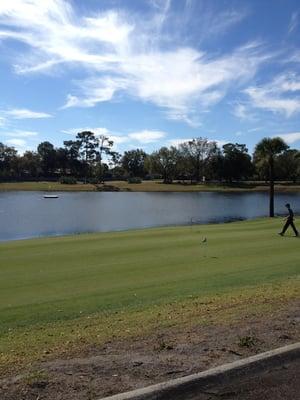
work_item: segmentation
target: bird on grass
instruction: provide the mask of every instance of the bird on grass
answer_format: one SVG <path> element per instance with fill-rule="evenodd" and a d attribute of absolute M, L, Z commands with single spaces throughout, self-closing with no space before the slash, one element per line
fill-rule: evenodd
<path fill-rule="evenodd" d="M 207 242 L 207 238 L 205 236 L 202 240 L 202 243 L 206 243 Z"/>

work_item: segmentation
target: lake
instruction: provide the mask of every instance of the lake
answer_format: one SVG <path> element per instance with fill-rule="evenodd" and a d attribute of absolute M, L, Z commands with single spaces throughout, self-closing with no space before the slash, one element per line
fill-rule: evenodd
<path fill-rule="evenodd" d="M 58 193 L 59 199 L 43 199 L 43 192 L 0 192 L 0 216 L 1 220 L 0 233 L 0 241 L 46 236 L 91 232 L 101 232 L 133 229 L 172 225 L 184 225 L 192 223 L 200 223 L 225 222 L 240 219 L 249 219 L 268 215 L 268 194 L 257 192 L 228 193 L 218 192 L 183 193 L 130 193 L 122 192 L 118 193 L 64 192 Z M 283 215 L 286 211 L 284 204 L 290 202 L 295 213 L 300 213 L 300 193 L 278 193 L 275 198 L 275 212 Z"/>

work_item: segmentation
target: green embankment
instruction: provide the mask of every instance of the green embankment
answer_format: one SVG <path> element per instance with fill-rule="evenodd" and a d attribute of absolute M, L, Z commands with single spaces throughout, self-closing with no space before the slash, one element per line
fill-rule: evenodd
<path fill-rule="evenodd" d="M 165 184 L 160 180 L 153 181 L 144 181 L 139 184 L 131 184 L 126 181 L 116 181 L 106 182 L 105 187 L 98 185 L 80 183 L 74 184 L 61 184 L 58 182 L 49 182 L 45 181 L 37 182 L 14 182 L 0 183 L 0 191 L 56 191 L 94 191 L 98 190 L 111 191 L 118 190 L 122 191 L 143 192 L 188 192 L 211 191 L 231 192 L 252 191 L 268 191 L 268 184 L 261 182 L 242 182 L 239 184 L 200 184 L 191 184 L 185 181 L 185 184 L 174 182 L 171 184 Z M 300 188 L 299 184 L 293 184 L 285 182 L 278 182 L 275 186 L 276 191 L 283 192 L 299 192 Z"/>
<path fill-rule="evenodd" d="M 132 323 L 140 329 L 152 310 L 166 309 L 170 304 L 183 302 L 192 297 L 198 299 L 244 292 L 248 290 L 262 290 L 263 285 L 293 282 L 293 294 L 297 288 L 300 271 L 300 239 L 291 236 L 281 237 L 276 234 L 282 223 L 281 219 L 262 219 L 253 221 L 224 224 L 152 229 L 137 231 L 91 234 L 0 243 L 0 344 L 1 362 L 8 363 L 21 358 L 25 359 L 35 352 L 39 353 L 44 349 L 84 337 L 83 331 L 96 318 L 105 319 L 105 329 L 111 322 L 114 330 L 118 330 L 118 323 L 115 317 L 116 313 L 124 313 L 123 322 L 119 323 L 121 328 L 127 314 L 136 313 Z M 202 243 L 204 236 L 208 240 Z M 94 335 L 95 328 L 89 334 Z"/>

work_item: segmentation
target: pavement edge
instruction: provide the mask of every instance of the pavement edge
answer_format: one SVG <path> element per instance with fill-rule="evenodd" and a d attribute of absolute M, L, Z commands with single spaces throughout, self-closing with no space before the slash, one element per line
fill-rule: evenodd
<path fill-rule="evenodd" d="M 246 375 L 254 375 L 263 371 L 268 368 L 279 366 L 285 363 L 294 361 L 300 357 L 300 342 L 299 342 L 266 352 L 255 355 L 244 359 L 229 363 L 201 372 L 143 388 L 103 398 L 97 400 L 184 400 L 193 399 L 198 390 L 199 392 L 207 386 L 225 384 L 231 381 L 241 378 Z"/>

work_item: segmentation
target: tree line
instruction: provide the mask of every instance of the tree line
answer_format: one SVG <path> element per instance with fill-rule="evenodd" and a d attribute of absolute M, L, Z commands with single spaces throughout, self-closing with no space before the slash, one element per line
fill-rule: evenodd
<path fill-rule="evenodd" d="M 109 137 L 104 135 L 96 136 L 93 132 L 85 131 L 77 133 L 75 140 L 64 141 L 64 146 L 56 148 L 53 144 L 47 141 L 40 143 L 35 151 L 26 151 L 21 156 L 14 147 L 7 146 L 0 142 L 0 181 L 25 180 L 60 180 L 69 183 L 80 181 L 94 183 L 99 183 L 109 180 L 128 180 L 132 182 L 138 182 L 143 179 L 162 179 L 164 183 L 171 183 L 175 180 L 193 183 L 197 182 L 212 181 L 226 182 L 230 183 L 247 180 L 286 180 L 296 182 L 300 177 L 300 152 L 296 149 L 292 149 L 280 138 L 266 138 L 257 143 L 252 158 L 245 144 L 228 143 L 220 147 L 216 142 L 200 137 L 184 142 L 177 146 L 162 147 L 148 155 L 143 149 L 128 150 L 121 154 L 113 150 L 113 142 Z"/>

